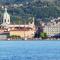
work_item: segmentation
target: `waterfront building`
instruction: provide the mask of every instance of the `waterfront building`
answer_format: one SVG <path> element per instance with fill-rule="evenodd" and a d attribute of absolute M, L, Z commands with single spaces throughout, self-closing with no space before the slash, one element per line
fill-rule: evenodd
<path fill-rule="evenodd" d="M 33 18 L 33 19 L 32 23 L 26 24 L 21 24 L 23 25 L 17 24 L 11 24 L 10 21 L 10 16 L 7 11 L 7 8 L 5 8 L 5 11 L 3 17 L 3 21 L 0 27 L 3 28 L 4 32 L 7 31 L 10 33 L 10 36 L 14 35 L 19 36 L 22 38 L 26 37 L 27 38 L 33 38 L 34 36 L 35 30 L 34 17 Z M 1 31 L 2 31 L 2 30 L 1 29 Z"/>
<path fill-rule="evenodd" d="M 60 21 L 57 22 L 57 19 L 56 21 L 52 21 L 47 23 L 43 28 L 43 32 L 47 33 L 48 36 L 53 36 L 60 33 Z"/>

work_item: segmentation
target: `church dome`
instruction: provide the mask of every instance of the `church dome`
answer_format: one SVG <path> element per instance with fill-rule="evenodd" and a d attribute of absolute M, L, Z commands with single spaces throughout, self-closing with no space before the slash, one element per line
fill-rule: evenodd
<path fill-rule="evenodd" d="M 7 11 L 7 8 L 5 8 L 5 11 L 3 17 L 3 24 L 10 24 L 10 16 Z"/>
<path fill-rule="evenodd" d="M 6 18 L 4 19 L 8 18 L 9 20 L 10 16 L 8 13 L 6 7 L 5 10 L 3 18 Z"/>

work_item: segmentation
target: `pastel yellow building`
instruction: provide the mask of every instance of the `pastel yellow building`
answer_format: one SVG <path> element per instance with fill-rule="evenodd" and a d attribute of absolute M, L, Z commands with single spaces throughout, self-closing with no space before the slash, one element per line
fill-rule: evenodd
<path fill-rule="evenodd" d="M 34 31 L 32 30 L 30 31 L 10 31 L 10 36 L 14 35 L 19 36 L 22 38 L 33 38 L 34 36 Z"/>

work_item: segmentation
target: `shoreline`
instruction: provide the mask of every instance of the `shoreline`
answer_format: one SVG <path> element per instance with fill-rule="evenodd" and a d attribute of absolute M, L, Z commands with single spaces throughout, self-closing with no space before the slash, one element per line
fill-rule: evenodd
<path fill-rule="evenodd" d="M 41 39 L 37 38 L 29 39 L 24 40 L 26 39 L 12 39 L 6 38 L 8 39 L 0 39 L 0 41 L 54 41 L 52 40 L 56 41 L 60 41 L 60 38 L 56 39 L 53 38 L 49 39 Z"/>

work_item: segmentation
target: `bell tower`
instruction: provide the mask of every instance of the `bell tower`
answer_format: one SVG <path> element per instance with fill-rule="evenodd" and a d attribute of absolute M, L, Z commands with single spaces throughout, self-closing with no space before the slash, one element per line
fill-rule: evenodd
<path fill-rule="evenodd" d="M 5 11 L 3 17 L 3 24 L 5 25 L 6 24 L 10 24 L 10 16 L 7 11 L 7 8 L 5 8 Z"/>

